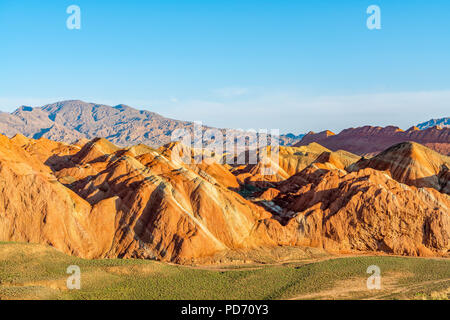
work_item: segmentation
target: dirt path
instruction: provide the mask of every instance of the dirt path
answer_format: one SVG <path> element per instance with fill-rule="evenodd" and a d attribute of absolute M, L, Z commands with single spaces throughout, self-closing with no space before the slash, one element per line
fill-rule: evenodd
<path fill-rule="evenodd" d="M 351 254 L 332 254 L 325 256 L 310 258 L 287 260 L 280 261 L 276 262 L 266 263 L 231 264 L 233 263 L 228 264 L 194 265 L 181 265 L 173 263 L 164 263 L 169 265 L 199 270 L 219 271 L 248 270 L 255 270 L 260 269 L 264 267 L 271 266 L 280 266 L 294 264 L 298 264 L 302 266 L 331 260 L 347 258 L 370 257 L 394 257 L 405 258 L 405 256 L 384 254 L 378 253 L 379 254 L 369 253 L 353 253 Z M 450 258 L 442 257 L 409 257 L 416 259 L 426 259 L 447 260 Z"/>
<path fill-rule="evenodd" d="M 371 290 L 367 289 L 366 284 L 367 278 L 354 278 L 337 282 L 333 288 L 314 293 L 302 294 L 289 299 L 290 300 L 332 299 L 350 299 L 373 300 L 388 299 L 393 296 L 401 298 L 407 296 L 407 294 L 415 291 L 419 291 L 425 287 L 436 285 L 443 283 L 448 283 L 448 287 L 444 292 L 450 291 L 450 279 L 442 279 L 403 285 L 399 284 L 399 280 L 412 276 L 412 274 L 403 274 L 390 273 L 382 277 L 382 285 L 381 290 Z"/>
<path fill-rule="evenodd" d="M 425 286 L 434 285 L 442 283 L 448 283 L 448 288 L 450 288 L 450 279 L 441 279 L 439 280 L 427 281 L 414 284 L 410 285 L 403 286 L 403 287 L 399 286 L 387 294 L 383 293 L 383 294 L 373 296 L 369 298 L 366 299 L 369 300 L 376 300 L 388 298 L 390 296 L 394 294 L 397 295 L 406 294 L 411 291 L 420 289 L 419 290 Z"/>

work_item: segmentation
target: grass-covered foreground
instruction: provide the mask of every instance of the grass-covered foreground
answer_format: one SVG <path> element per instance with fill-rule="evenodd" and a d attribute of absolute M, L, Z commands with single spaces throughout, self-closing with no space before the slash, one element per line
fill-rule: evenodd
<path fill-rule="evenodd" d="M 273 265 L 236 267 L 196 268 L 171 265 L 153 261 L 139 260 L 85 260 L 68 256 L 48 247 L 31 244 L 0 243 L 0 299 L 7 299 L 324 299 L 448 299 L 450 292 L 450 259 L 428 259 L 378 256 L 374 257 L 363 256 L 325 259 Z M 66 270 L 69 265 L 78 265 L 81 270 L 81 290 L 68 290 L 66 286 L 67 277 Z M 367 290 L 366 281 L 369 275 L 365 272 L 370 265 L 377 265 L 381 270 L 381 290 Z"/>

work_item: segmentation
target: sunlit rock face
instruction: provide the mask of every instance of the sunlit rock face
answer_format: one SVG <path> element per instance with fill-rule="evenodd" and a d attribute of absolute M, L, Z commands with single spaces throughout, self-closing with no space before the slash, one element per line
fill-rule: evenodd
<path fill-rule="evenodd" d="M 192 263 L 221 253 L 283 246 L 314 247 L 333 252 L 378 252 L 415 256 L 438 256 L 448 254 L 450 227 L 449 218 L 448 171 L 442 171 L 448 160 L 425 147 L 414 144 L 395 146 L 368 161 L 344 151 L 334 152 L 319 145 L 282 150 L 279 164 L 282 174 L 270 179 L 271 186 L 260 185 L 251 196 L 241 195 L 245 183 L 267 182 L 254 171 L 242 172 L 231 166 L 217 163 L 184 163 L 173 159 L 174 143 L 156 149 L 142 144 L 122 149 L 106 139 L 81 140 L 72 145 L 43 138 L 37 140 L 18 135 L 11 139 L 0 135 L 0 241 L 18 241 L 48 244 L 66 253 L 86 258 L 144 258 L 181 263 Z M 438 175 L 438 180 L 429 178 L 431 174 Z"/>
<path fill-rule="evenodd" d="M 364 127 L 345 129 L 337 135 L 329 131 L 325 131 L 320 133 L 309 133 L 299 142 L 293 146 L 298 146 L 307 145 L 313 142 L 320 144 L 333 151 L 344 150 L 363 156 L 372 156 L 379 153 L 393 145 L 404 142 L 416 142 L 426 146 L 444 155 L 450 155 L 450 128 L 437 126 L 427 128 L 423 130 L 419 130 L 416 126 L 404 131 L 395 126 L 381 127 L 364 126 Z"/>

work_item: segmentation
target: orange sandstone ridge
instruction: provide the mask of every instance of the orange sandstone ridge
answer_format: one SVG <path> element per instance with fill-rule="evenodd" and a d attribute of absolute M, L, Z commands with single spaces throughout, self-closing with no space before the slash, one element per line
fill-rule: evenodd
<path fill-rule="evenodd" d="M 449 173 L 450 161 L 450 157 L 440 154 L 417 143 L 411 142 L 404 142 L 391 147 L 371 159 L 362 159 L 348 167 L 348 171 L 358 171 L 364 168 L 371 168 L 387 172 L 397 181 L 408 185 L 412 185 L 418 187 L 424 187 L 433 188 L 443 193 L 450 194 Z"/>
<path fill-rule="evenodd" d="M 369 161 L 345 151 L 332 151 L 317 144 L 296 148 L 281 148 L 278 174 L 268 177 L 259 175 L 257 165 L 240 168 L 216 163 L 186 164 L 172 160 L 173 143 L 157 149 L 142 144 L 122 149 L 104 139 L 84 140 L 72 145 L 41 138 L 36 141 L 17 134 L 12 140 L 0 134 L 0 241 L 21 241 L 48 244 L 66 253 L 86 258 L 144 258 L 181 263 L 200 262 L 217 254 L 283 246 L 314 247 L 333 252 L 378 252 L 415 256 L 446 256 L 450 248 L 450 233 L 448 183 L 448 157 L 442 157 L 426 147 L 415 144 L 395 146 Z M 242 192 L 249 184 L 257 189 L 251 195 Z"/>

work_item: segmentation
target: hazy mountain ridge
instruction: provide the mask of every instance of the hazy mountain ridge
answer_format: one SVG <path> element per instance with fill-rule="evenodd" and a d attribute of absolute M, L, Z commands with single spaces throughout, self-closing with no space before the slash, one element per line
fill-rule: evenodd
<path fill-rule="evenodd" d="M 418 128 L 421 130 L 422 130 L 436 126 L 439 126 L 445 128 L 450 128 L 450 117 L 443 117 L 445 118 L 436 119 L 432 119 L 428 121 L 418 124 L 417 127 Z"/>
<path fill-rule="evenodd" d="M 422 130 L 414 126 L 405 131 L 395 126 L 380 127 L 370 126 L 364 126 L 362 127 L 346 129 L 337 134 L 327 130 L 319 133 L 310 132 L 299 142 L 293 146 L 303 146 L 315 142 L 333 151 L 342 150 L 364 156 L 372 156 L 377 154 L 395 144 L 406 142 L 416 142 L 424 145 L 433 150 L 445 155 L 450 155 L 450 128 L 435 126 Z"/>
<path fill-rule="evenodd" d="M 192 133 L 194 122 L 176 120 L 164 117 L 156 113 L 144 110 L 138 110 L 123 104 L 112 106 L 85 102 L 77 100 L 69 100 L 34 108 L 23 106 L 11 113 L 0 113 L 0 132 L 10 137 L 19 133 L 31 138 L 37 139 L 42 137 L 57 141 L 72 143 L 82 138 L 91 139 L 98 137 L 105 138 L 120 146 L 127 146 L 142 143 L 154 147 L 158 147 L 171 142 L 171 133 L 177 129 L 185 129 Z M 300 135 L 286 134 L 279 137 L 280 145 L 293 145 L 304 136 Z M 239 133 L 238 129 L 232 132 Z M 223 131 L 226 129 L 218 129 Z"/>

